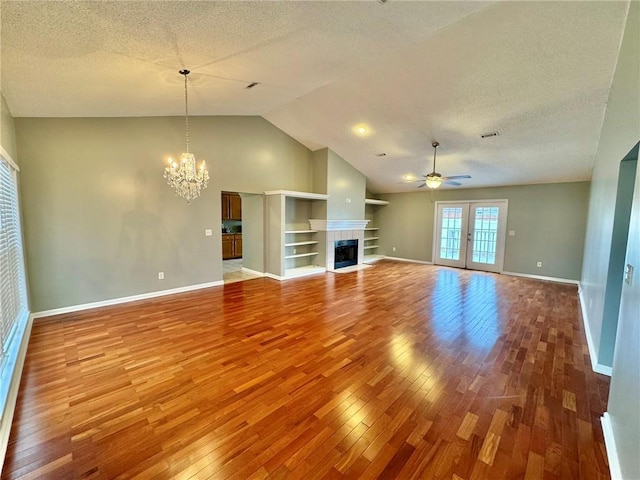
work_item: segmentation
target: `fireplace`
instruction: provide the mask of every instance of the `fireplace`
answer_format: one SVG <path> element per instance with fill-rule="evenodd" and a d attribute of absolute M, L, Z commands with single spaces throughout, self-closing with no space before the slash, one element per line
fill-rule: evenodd
<path fill-rule="evenodd" d="M 335 249 L 334 258 L 335 260 L 334 269 L 341 268 L 358 264 L 358 241 L 356 238 L 351 240 L 345 240 L 335 241 Z"/>

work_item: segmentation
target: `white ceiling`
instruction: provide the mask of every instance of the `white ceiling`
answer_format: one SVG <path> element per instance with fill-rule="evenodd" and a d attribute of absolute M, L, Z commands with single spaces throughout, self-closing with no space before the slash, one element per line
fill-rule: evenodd
<path fill-rule="evenodd" d="M 183 114 L 182 78 L 177 70 L 189 67 L 189 107 L 191 115 L 260 115 L 311 149 L 329 147 L 366 175 L 372 192 L 414 191 L 416 184 L 402 184 L 404 174 L 423 175 L 431 170 L 433 140 L 440 141 L 437 170 L 444 175 L 471 174 L 464 187 L 589 180 L 629 2 L 505 2 L 449 1 L 442 2 L 362 1 L 342 2 L 86 1 L 1 1 L 2 90 L 14 117 L 150 116 Z M 352 130 L 358 124 L 367 124 L 367 136 L 357 136 Z M 498 130 L 499 136 L 482 140 L 480 134 Z M 262 83 L 252 90 L 243 88 L 253 80 Z"/>

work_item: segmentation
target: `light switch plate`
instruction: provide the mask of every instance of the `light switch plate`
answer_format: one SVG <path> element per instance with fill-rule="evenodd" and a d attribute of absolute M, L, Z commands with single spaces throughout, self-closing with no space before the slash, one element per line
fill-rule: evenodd
<path fill-rule="evenodd" d="M 625 266 L 624 275 L 624 280 L 627 285 L 630 286 L 632 285 L 633 276 L 634 268 L 632 265 L 628 264 Z"/>
<path fill-rule="evenodd" d="M 510 236 L 514 236 L 516 235 L 516 231 L 514 230 L 509 230 L 508 235 Z"/>

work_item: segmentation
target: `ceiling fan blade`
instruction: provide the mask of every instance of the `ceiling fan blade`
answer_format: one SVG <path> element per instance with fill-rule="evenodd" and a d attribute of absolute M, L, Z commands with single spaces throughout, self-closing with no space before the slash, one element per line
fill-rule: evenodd
<path fill-rule="evenodd" d="M 445 180 L 464 179 L 466 179 L 473 178 L 469 175 L 455 175 L 453 176 L 448 176 L 442 178 Z"/>
<path fill-rule="evenodd" d="M 422 183 L 424 184 L 418 186 L 417 188 L 424 188 L 426 187 L 426 183 Z"/>
<path fill-rule="evenodd" d="M 454 181 L 450 180 L 443 180 L 442 184 L 443 183 L 449 185 L 456 186 L 460 186 L 463 185 L 459 182 Z"/>

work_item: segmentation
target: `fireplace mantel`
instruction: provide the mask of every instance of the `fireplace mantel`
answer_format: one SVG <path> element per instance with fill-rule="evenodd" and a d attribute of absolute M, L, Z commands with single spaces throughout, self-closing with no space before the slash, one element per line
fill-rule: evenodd
<path fill-rule="evenodd" d="M 369 222 L 369 220 L 347 220 L 343 219 L 333 220 L 309 219 L 310 229 L 318 231 L 328 231 L 359 230 L 364 230 Z"/>

